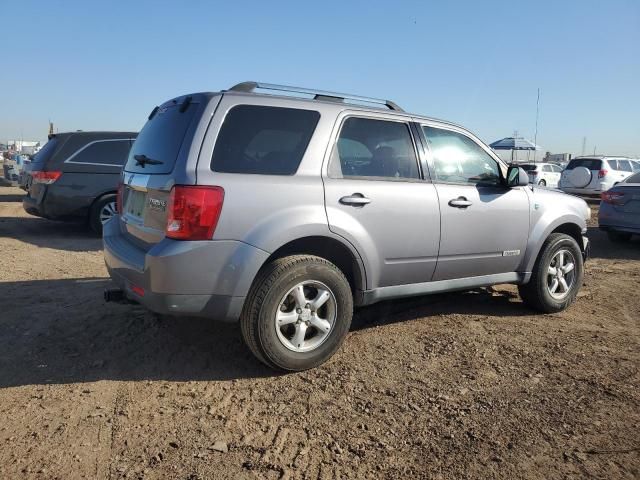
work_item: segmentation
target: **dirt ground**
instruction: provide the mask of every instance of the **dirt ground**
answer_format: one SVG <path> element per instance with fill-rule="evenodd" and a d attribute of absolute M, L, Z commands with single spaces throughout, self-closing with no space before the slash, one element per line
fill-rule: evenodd
<path fill-rule="evenodd" d="M 512 286 L 384 303 L 358 311 L 343 349 L 327 364 L 310 372 L 278 375 L 258 363 L 243 345 L 237 327 L 203 320 L 158 318 L 138 307 L 103 303 L 102 291 L 109 283 L 101 254 L 101 241 L 79 225 L 58 223 L 27 216 L 21 208 L 21 190 L 0 186 L 0 478 L 180 478 L 388 478 L 483 479 L 640 478 L 640 382 L 640 241 L 615 246 L 598 230 L 592 229 L 593 258 L 587 264 L 585 284 L 575 305 L 561 314 L 541 315 L 524 308 Z"/>

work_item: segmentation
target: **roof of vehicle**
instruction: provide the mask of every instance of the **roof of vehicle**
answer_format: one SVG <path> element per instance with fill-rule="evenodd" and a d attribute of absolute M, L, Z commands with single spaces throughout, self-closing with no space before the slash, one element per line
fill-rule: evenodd
<path fill-rule="evenodd" d="M 572 158 L 571 161 L 575 160 L 586 159 L 600 160 L 617 159 L 630 160 L 634 160 L 635 159 L 631 158 L 625 156 L 605 155 L 604 155 L 588 155 L 584 156 L 581 156 Z"/>
<path fill-rule="evenodd" d="M 137 136 L 139 132 L 123 131 L 87 131 L 77 130 L 79 131 L 60 132 L 49 135 L 49 138 L 76 135 L 83 137 L 111 137 L 119 135 L 132 136 Z"/>
<path fill-rule="evenodd" d="M 279 99 L 296 102 L 308 105 L 319 104 L 343 109 L 347 108 L 364 112 L 396 114 L 421 120 L 435 122 L 455 127 L 470 133 L 465 127 L 450 121 L 407 112 L 398 106 L 395 102 L 356 95 L 280 85 L 269 84 L 257 82 L 242 82 L 228 89 L 217 92 L 200 92 L 183 95 L 166 101 L 157 108 L 209 99 L 218 95 L 231 95 L 241 97 Z M 262 90 L 280 92 L 285 92 L 288 94 L 276 93 L 261 93 L 254 90 Z"/>

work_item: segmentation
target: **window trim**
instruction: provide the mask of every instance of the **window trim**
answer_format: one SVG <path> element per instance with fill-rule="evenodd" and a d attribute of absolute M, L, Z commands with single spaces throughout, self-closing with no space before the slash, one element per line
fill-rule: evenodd
<path fill-rule="evenodd" d="M 430 180 L 435 184 L 439 184 L 463 186 L 473 187 L 494 188 L 502 189 L 506 188 L 504 183 L 506 171 L 509 166 L 501 159 L 473 134 L 460 127 L 421 119 L 417 119 L 419 133 L 423 142 L 426 156 L 426 162 L 429 169 L 433 174 Z M 429 127 L 452 132 L 466 137 L 475 144 L 497 163 L 499 174 L 500 172 L 500 183 L 496 184 L 472 183 L 465 183 L 439 180 L 435 172 L 435 165 L 432 151 L 425 133 L 423 127 Z"/>
<path fill-rule="evenodd" d="M 391 117 L 376 115 L 372 113 L 364 112 L 347 112 L 338 119 L 339 125 L 337 130 L 330 143 L 330 147 L 328 150 L 328 158 L 326 170 L 327 178 L 334 180 L 354 180 L 377 181 L 385 181 L 397 183 L 422 183 L 430 180 L 425 178 L 422 161 L 423 156 L 418 147 L 418 140 L 411 125 L 413 123 L 411 119 L 406 117 Z M 332 175 L 331 165 L 335 161 L 340 161 L 339 156 L 334 159 L 334 153 L 337 148 L 341 133 L 347 120 L 351 118 L 356 118 L 397 123 L 401 123 L 405 125 L 409 133 L 413 148 L 418 175 L 418 178 L 371 177 L 373 176 L 345 176 L 341 174 L 340 176 Z"/>
<path fill-rule="evenodd" d="M 124 168 L 126 164 L 126 159 L 124 165 L 117 164 L 105 163 L 90 162 L 74 161 L 73 159 L 89 147 L 95 144 L 100 143 L 107 142 L 126 141 L 132 144 L 135 138 L 119 138 L 115 139 L 101 139 L 92 141 L 86 144 L 75 152 L 62 163 L 68 164 L 89 165 L 99 166 L 116 167 Z"/>

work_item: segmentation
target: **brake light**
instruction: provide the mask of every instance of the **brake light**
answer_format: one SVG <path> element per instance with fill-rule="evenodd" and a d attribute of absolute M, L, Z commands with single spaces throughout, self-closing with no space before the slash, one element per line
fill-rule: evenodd
<path fill-rule="evenodd" d="M 33 183 L 44 184 L 51 184 L 55 182 L 62 175 L 62 171 L 32 171 L 31 175 Z"/>
<path fill-rule="evenodd" d="M 602 178 L 606 176 L 608 174 L 608 170 L 604 169 L 600 169 L 598 173 L 598 178 Z"/>
<path fill-rule="evenodd" d="M 167 221 L 165 235 L 169 238 L 184 240 L 207 240 L 212 238 L 221 212 L 224 198 L 224 191 L 222 187 L 212 186 L 174 186 L 171 191 L 169 200 Z"/>
<path fill-rule="evenodd" d="M 116 204 L 117 212 L 120 216 L 122 214 L 123 210 L 124 187 L 124 185 L 122 182 L 119 182 L 117 189 Z"/>
<path fill-rule="evenodd" d="M 606 203 L 614 205 L 624 205 L 624 193 L 617 191 L 606 191 L 601 193 L 601 200 Z"/>
<path fill-rule="evenodd" d="M 537 176 L 538 174 L 538 172 L 534 170 L 529 172 L 531 173 L 530 174 L 533 176 Z"/>

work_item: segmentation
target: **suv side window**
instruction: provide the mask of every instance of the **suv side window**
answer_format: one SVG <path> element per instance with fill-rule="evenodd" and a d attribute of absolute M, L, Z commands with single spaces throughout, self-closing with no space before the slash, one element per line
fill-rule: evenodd
<path fill-rule="evenodd" d="M 115 139 L 113 140 L 99 140 L 88 144 L 83 148 L 79 150 L 66 161 L 69 163 L 75 163 L 90 164 L 112 166 L 122 166 L 126 163 L 131 145 L 130 139 Z"/>
<path fill-rule="evenodd" d="M 220 130 L 214 149 L 211 162 L 211 169 L 216 172 L 273 175 L 293 175 L 297 170 L 321 115 L 317 111 L 277 107 L 249 105 L 241 105 L 232 108 L 228 113 Z"/>
<path fill-rule="evenodd" d="M 474 141 L 465 135 L 453 131 L 426 126 L 422 126 L 426 138 L 433 157 L 435 179 L 440 182 L 467 184 L 500 185 L 500 170 L 497 162 Z"/>
<path fill-rule="evenodd" d="M 618 169 L 627 172 L 633 172 L 630 162 L 627 160 L 618 160 Z"/>
<path fill-rule="evenodd" d="M 545 172 L 553 172 L 553 171 L 552 167 L 548 165 L 544 165 L 542 169 L 544 173 Z"/>
<path fill-rule="evenodd" d="M 415 149 L 408 124 L 399 122 L 356 117 L 349 117 L 344 122 L 332 154 L 331 163 L 329 168 L 330 176 L 340 178 L 359 177 L 375 179 L 393 180 L 420 179 Z"/>

